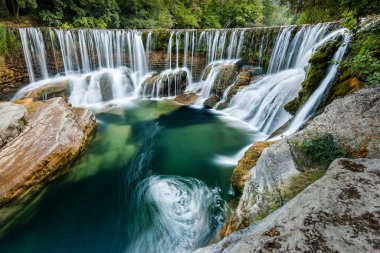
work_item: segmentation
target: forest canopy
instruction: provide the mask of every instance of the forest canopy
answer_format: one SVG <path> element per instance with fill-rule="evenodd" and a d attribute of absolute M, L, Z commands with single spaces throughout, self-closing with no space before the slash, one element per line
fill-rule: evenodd
<path fill-rule="evenodd" d="M 5 17 L 12 17 L 19 21 L 20 16 L 26 16 L 31 17 L 33 21 L 41 25 L 52 26 L 91 28 L 134 28 L 138 29 L 147 28 L 215 28 L 283 25 L 294 23 L 314 23 L 335 20 L 348 16 L 355 18 L 380 12 L 379 0 L 339 0 L 335 1 L 327 0 L 195 0 L 56 0 L 52 1 L 40 0 L 0 0 L 0 16 Z"/>

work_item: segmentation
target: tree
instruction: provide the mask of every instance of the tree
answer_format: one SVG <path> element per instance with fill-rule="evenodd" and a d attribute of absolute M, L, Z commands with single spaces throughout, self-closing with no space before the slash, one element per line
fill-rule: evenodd
<path fill-rule="evenodd" d="M 37 8 L 37 5 L 36 0 L 2 0 L 2 2 L 0 5 L 0 6 L 2 5 L 7 6 L 9 12 L 10 12 L 15 16 L 18 21 L 19 17 L 19 14 L 20 8 Z"/>

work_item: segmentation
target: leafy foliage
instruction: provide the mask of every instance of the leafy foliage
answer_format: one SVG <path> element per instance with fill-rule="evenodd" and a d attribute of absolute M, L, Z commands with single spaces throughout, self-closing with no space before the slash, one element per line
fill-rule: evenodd
<path fill-rule="evenodd" d="M 111 28 L 210 28 L 235 27 L 242 27 L 258 25 L 282 25 L 291 23 L 290 14 L 286 6 L 280 6 L 277 1 L 269 0 L 153 0 L 148 1 L 144 0 L 61 0 L 50 1 L 37 0 L 2 0 L 3 5 L 7 1 L 15 2 L 17 7 L 22 9 L 24 14 L 29 13 L 35 16 L 38 21 L 43 25 L 54 26 L 62 26 L 67 23 L 74 27 Z M 9 10 L 10 13 L 17 13 L 13 10 Z"/>
<path fill-rule="evenodd" d="M 363 0 L 359 1 L 355 0 L 338 0 L 334 1 L 328 0 L 305 0 L 301 1 L 297 0 L 280 0 L 284 4 L 288 4 L 293 12 L 299 15 L 297 22 L 298 24 L 324 22 L 328 21 L 337 20 L 344 17 L 343 13 L 350 12 L 354 15 L 351 15 L 356 19 L 363 17 L 370 14 L 376 14 L 380 12 L 380 6 L 379 1 L 367 0 Z"/>
<path fill-rule="evenodd" d="M 338 158 L 347 157 L 349 156 L 349 153 L 344 149 L 336 144 L 332 135 L 330 134 L 325 134 L 317 136 L 310 136 L 296 145 L 296 149 L 304 155 L 306 159 L 315 164 L 317 164 L 325 168 L 334 160 Z"/>

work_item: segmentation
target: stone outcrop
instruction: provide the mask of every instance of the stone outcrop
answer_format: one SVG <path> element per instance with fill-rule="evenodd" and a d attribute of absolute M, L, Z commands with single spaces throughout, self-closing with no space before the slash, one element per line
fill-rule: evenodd
<path fill-rule="evenodd" d="M 8 102 L 2 102 L 0 105 L 0 148 L 13 139 L 18 136 L 18 135 L 25 127 L 25 118 L 26 110 L 23 106 L 15 104 Z"/>
<path fill-rule="evenodd" d="M 229 104 L 232 98 L 232 97 L 236 95 L 238 91 L 250 84 L 253 81 L 258 79 L 262 73 L 262 69 L 260 67 L 244 66 L 241 69 L 237 78 L 227 95 L 226 100 L 217 105 L 217 109 L 222 110 L 220 109 L 225 109 Z"/>
<path fill-rule="evenodd" d="M 55 83 L 49 83 L 35 89 L 26 92 L 19 95 L 21 96 L 16 98 L 20 100 L 31 98 L 36 101 L 41 101 L 46 100 L 57 97 L 62 97 L 66 102 L 70 94 L 70 84 L 69 80 L 65 80 Z"/>
<path fill-rule="evenodd" d="M 280 209 L 257 224 L 235 233 L 216 244 L 196 251 L 197 253 L 216 252 L 227 252 L 231 253 L 244 252 L 378 252 L 380 248 L 380 199 L 379 195 L 380 189 L 380 159 L 338 159 L 331 164 L 324 177 L 310 186 Z"/>
<path fill-rule="evenodd" d="M 55 98 L 44 102 L 31 102 L 30 100 L 26 102 L 28 112 L 25 118 L 27 123 L 24 130 L 14 139 L 6 144 L 0 151 L 0 204 L 1 212 L 0 221 L 1 233 L 7 228 L 17 215 L 30 200 L 34 196 L 40 192 L 49 182 L 66 173 L 69 167 L 75 160 L 84 147 L 96 125 L 95 117 L 88 109 L 82 108 L 73 108 L 61 98 Z"/>
<path fill-rule="evenodd" d="M 236 190 L 241 193 L 243 191 L 245 184 L 248 179 L 250 170 L 254 167 L 255 167 L 257 161 L 261 155 L 264 149 L 268 147 L 273 144 L 273 142 L 263 141 L 259 142 L 257 142 L 253 145 L 246 151 L 244 155 L 239 161 L 237 166 L 233 171 L 231 178 L 231 183 L 232 185 L 235 189 Z"/>
<path fill-rule="evenodd" d="M 364 89 L 358 91 L 341 99 L 336 100 L 326 107 L 323 113 L 313 119 L 303 131 L 295 135 L 295 137 L 303 136 L 309 132 L 314 132 L 320 134 L 327 133 L 332 134 L 337 142 L 348 149 L 352 155 L 359 157 L 380 158 L 380 86 Z"/>
<path fill-rule="evenodd" d="M 252 166 L 238 206 L 236 210 L 223 230 L 221 235 L 227 235 L 239 229 L 247 227 L 266 216 L 275 209 L 281 206 L 294 196 L 287 196 L 287 189 L 291 180 L 306 173 L 312 173 L 325 168 L 310 162 L 305 150 L 311 145 L 325 145 L 333 146 L 337 149 L 347 150 L 346 154 L 332 150 L 332 154 L 322 154 L 319 163 L 323 164 L 325 159 L 336 157 L 349 156 L 357 158 L 380 158 L 380 86 L 358 91 L 342 99 L 337 100 L 326 107 L 323 113 L 311 120 L 303 130 L 288 138 L 283 139 L 265 149 L 253 168 Z M 325 143 L 319 143 L 314 140 L 325 136 L 330 136 Z M 245 163 L 244 158 L 239 163 Z M 319 152 L 317 148 L 315 152 Z"/>

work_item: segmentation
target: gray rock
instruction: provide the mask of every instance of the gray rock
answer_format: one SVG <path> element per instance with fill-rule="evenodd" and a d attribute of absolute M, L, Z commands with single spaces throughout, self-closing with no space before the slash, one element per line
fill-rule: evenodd
<path fill-rule="evenodd" d="M 330 166 L 324 177 L 307 188 L 284 206 L 257 224 L 253 225 L 246 229 L 235 232 L 218 243 L 203 249 L 197 250 L 196 253 L 219 252 L 239 253 L 246 252 L 340 252 L 344 253 L 369 252 L 380 252 L 380 159 L 337 159 Z"/>
<path fill-rule="evenodd" d="M 26 110 L 24 106 L 8 102 L 1 102 L 0 105 L 0 148 L 13 139 L 19 135 L 21 131 L 25 128 L 25 118 Z"/>
<path fill-rule="evenodd" d="M 307 132 L 328 133 L 332 134 L 335 140 L 341 145 L 346 147 L 350 150 L 356 152 L 364 153 L 366 158 L 380 158 L 380 86 L 376 87 L 360 90 L 352 94 L 341 99 L 337 99 L 327 106 L 322 114 L 314 118 L 305 129 L 297 135 L 301 135 Z"/>
<path fill-rule="evenodd" d="M 299 173 L 291 153 L 290 147 L 286 141 L 283 140 L 275 144 L 264 150 L 257 162 L 256 166 L 251 170 L 249 178 L 244 188 L 243 193 L 236 211 L 235 216 L 240 218 L 240 220 L 249 220 L 253 218 L 263 209 L 265 209 L 267 204 L 264 195 L 279 195 L 281 187 L 285 185 L 291 177 Z"/>

